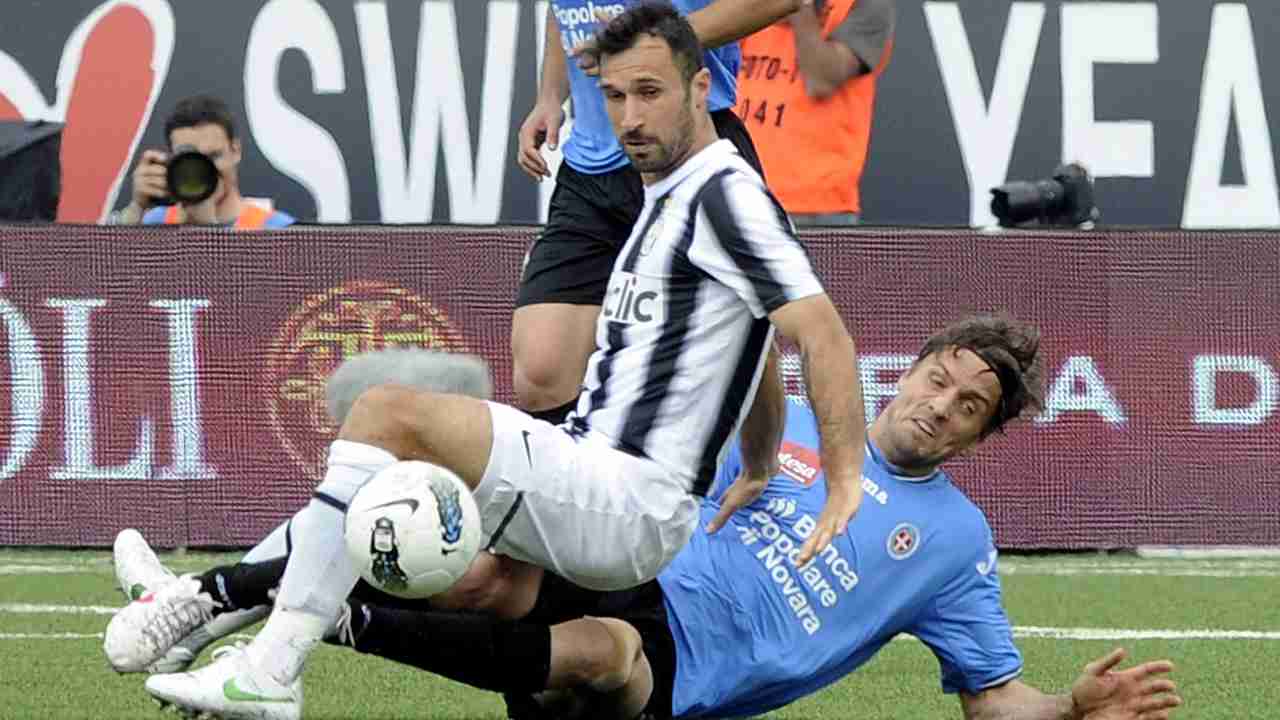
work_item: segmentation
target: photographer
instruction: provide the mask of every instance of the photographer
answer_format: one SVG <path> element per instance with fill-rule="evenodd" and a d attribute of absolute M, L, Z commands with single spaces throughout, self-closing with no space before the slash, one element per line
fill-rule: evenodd
<path fill-rule="evenodd" d="M 284 212 L 268 210 L 246 200 L 240 193 L 238 172 L 243 150 L 230 112 L 223 100 L 200 94 L 180 101 L 165 123 L 165 136 L 169 144 L 168 151 L 145 149 L 132 175 L 132 201 L 127 207 L 111 215 L 111 224 L 217 224 L 233 226 L 238 229 L 266 229 L 286 227 L 295 223 L 294 218 Z M 176 193 L 170 172 L 184 174 Z M 187 163 L 181 171 L 175 170 L 175 159 Z"/>

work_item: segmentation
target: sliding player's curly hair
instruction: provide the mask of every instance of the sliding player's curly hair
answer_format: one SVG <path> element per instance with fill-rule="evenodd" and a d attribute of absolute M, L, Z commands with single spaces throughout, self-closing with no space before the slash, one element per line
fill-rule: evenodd
<path fill-rule="evenodd" d="M 616 55 L 632 48 L 643 34 L 661 39 L 669 46 L 686 86 L 703 66 L 702 48 L 691 25 L 673 6 L 665 2 L 646 1 L 613 17 L 596 35 L 596 45 L 593 51 L 598 61 L 610 55 Z"/>
<path fill-rule="evenodd" d="M 928 339 L 918 355 L 917 362 L 948 349 L 966 349 L 981 357 L 997 376 L 1001 389 L 1000 403 L 981 433 L 983 438 L 1001 430 L 1006 423 L 1019 417 L 1029 410 L 1038 412 L 1044 405 L 1044 383 L 1042 363 L 1039 354 L 1041 334 L 1036 326 L 1016 320 L 1004 314 L 992 314 L 967 317 L 946 327 Z"/>

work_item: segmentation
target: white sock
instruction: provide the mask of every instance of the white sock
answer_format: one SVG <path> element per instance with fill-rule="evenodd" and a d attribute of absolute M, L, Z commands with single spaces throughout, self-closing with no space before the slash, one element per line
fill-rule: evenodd
<path fill-rule="evenodd" d="M 288 530 L 290 521 L 286 520 L 279 525 L 261 541 L 251 549 L 241 558 L 240 563 L 255 563 L 281 557 L 288 554 Z"/>
<path fill-rule="evenodd" d="M 275 603 L 275 608 L 262 631 L 249 646 L 250 659 L 282 683 L 289 684 L 297 677 L 309 651 L 333 622 L 359 577 L 358 569 L 346 552 L 343 534 L 344 512 L 325 501 L 314 499 L 294 516 L 290 530 L 293 546 Z M 345 506 L 375 472 L 395 462 L 396 458 L 384 450 L 370 445 L 339 440 L 331 445 L 326 476 L 315 492 Z"/>

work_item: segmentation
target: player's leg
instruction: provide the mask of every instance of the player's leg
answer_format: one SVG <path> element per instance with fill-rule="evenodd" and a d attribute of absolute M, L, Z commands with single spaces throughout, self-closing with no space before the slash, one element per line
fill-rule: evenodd
<path fill-rule="evenodd" d="M 476 687 L 526 699 L 519 707 L 511 707 L 515 717 L 636 718 L 647 705 L 656 682 L 643 649 L 646 643 L 635 626 L 619 618 L 577 618 L 549 626 L 543 623 L 502 621 L 470 614 L 388 608 L 353 601 L 333 642 L 424 670 Z M 658 685 L 670 685 L 665 677 Z"/>
<path fill-rule="evenodd" d="M 194 672 L 176 675 L 153 675 L 145 684 L 149 694 L 187 710 L 224 714 L 270 713 L 272 717 L 291 718 L 301 714 L 301 667 L 311 651 L 332 624 L 359 577 L 355 564 L 346 552 L 342 536 L 343 512 L 357 490 L 374 474 L 399 458 L 423 460 L 451 469 L 471 487 L 478 486 L 488 466 L 494 437 L 489 404 L 472 398 L 419 391 L 401 386 L 380 386 L 364 392 L 353 405 L 330 452 L 328 470 L 306 512 L 296 515 L 292 524 L 293 548 L 270 616 L 262 631 L 241 652 L 227 651 L 218 661 Z M 521 432 L 511 427 L 502 441 L 506 456 L 525 455 Z M 494 528 L 509 507 L 499 509 L 478 500 L 487 527 Z M 555 427 L 507 408 L 529 422 L 534 430 L 549 432 Z M 241 689 L 231 694 L 224 691 L 228 686 Z"/>
<path fill-rule="evenodd" d="M 266 713 L 285 718 L 301 715 L 301 667 L 315 645 L 333 622 L 359 576 L 353 560 L 347 556 L 342 534 L 345 508 L 357 491 L 373 474 L 400 459 L 421 459 L 450 468 L 474 487 L 487 463 L 492 434 L 487 403 L 473 398 L 417 391 L 403 386 L 380 386 L 361 393 L 345 419 L 339 438 L 331 446 L 325 478 L 316 488 L 312 501 L 291 520 L 293 546 L 272 612 L 264 628 L 241 653 L 227 653 L 222 659 L 193 673 L 153 676 L 145 683 L 148 693 L 186 709 L 216 713 Z M 223 689 L 230 686 L 253 689 L 229 695 Z M 430 374 L 429 369 L 416 368 L 413 377 Z"/>
<path fill-rule="evenodd" d="M 640 716 L 647 705 L 654 687 L 654 679 L 650 665 L 643 651 L 641 634 L 633 625 L 621 619 L 588 617 L 563 623 L 551 629 L 551 664 L 546 691 L 537 699 L 544 708 L 554 710 L 554 716 L 630 720 Z M 556 691 L 570 690 L 568 696 Z"/>
<path fill-rule="evenodd" d="M 235 565 L 215 568 L 182 582 L 164 595 L 165 603 L 137 603 L 123 609 L 108 627 L 104 648 L 114 667 L 121 671 L 175 672 L 184 669 L 207 644 L 260 620 L 271 606 L 268 594 L 276 589 L 293 545 L 295 521 L 304 528 L 333 513 L 329 506 L 312 503 L 280 526 Z M 390 349 L 358 356 L 345 362 L 326 382 L 326 398 L 332 418 L 342 423 L 359 395 L 381 382 L 403 382 L 419 389 L 455 392 L 474 397 L 488 397 L 492 388 L 486 367 L 474 359 L 415 349 Z M 538 584 L 532 568 L 510 569 L 504 565 L 483 585 L 477 573 L 467 580 L 468 602 L 489 601 L 494 611 L 509 614 L 524 612 L 519 603 L 528 603 Z M 135 531 L 122 531 L 115 555 L 118 577 L 123 587 L 175 580 Z M 210 614 L 214 619 L 199 626 Z"/>
<path fill-rule="evenodd" d="M 261 620 L 267 613 L 266 601 L 240 592 L 244 588 L 251 588 L 283 569 L 284 556 L 287 552 L 287 523 L 283 523 L 247 554 L 241 564 L 215 569 L 202 575 L 177 576 L 162 564 L 141 533 L 133 529 L 127 529 L 118 534 L 113 549 L 113 559 L 118 583 L 132 601 L 112 618 L 105 631 L 103 648 L 109 662 L 118 672 L 141 672 L 166 673 L 184 671 L 206 646 L 217 640 Z M 263 568 L 264 563 L 254 562 L 276 556 L 276 570 Z M 235 593 L 228 594 L 228 579 Z"/>
<path fill-rule="evenodd" d="M 629 235 L 643 201 L 642 183 L 630 166 L 599 175 L 586 175 L 562 164 L 551 201 L 547 225 L 528 252 L 512 321 L 513 383 L 518 406 L 537 417 L 558 425 L 572 408 L 578 396 L 590 354 L 594 351 L 596 322 L 616 256 Z"/>

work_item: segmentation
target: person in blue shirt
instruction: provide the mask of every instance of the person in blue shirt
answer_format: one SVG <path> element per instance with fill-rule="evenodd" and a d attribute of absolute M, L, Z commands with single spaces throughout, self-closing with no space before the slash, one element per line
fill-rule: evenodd
<path fill-rule="evenodd" d="M 560 149 L 564 157 L 556 176 L 546 225 L 526 256 L 512 323 L 513 382 L 518 408 L 553 423 L 562 422 L 576 401 L 594 343 L 596 323 L 616 256 L 627 240 L 643 204 L 643 184 L 611 126 L 597 81 L 598 70 L 591 51 L 594 35 L 607 20 L 638 4 L 640 0 L 552 0 L 547 13 L 542 73 L 537 99 L 518 134 L 518 167 L 538 181 L 551 176 L 542 148 Z M 738 40 L 783 18 L 813 0 L 676 0 L 671 4 L 689 19 L 704 50 L 704 62 L 713 77 L 708 107 L 720 138 L 731 140 L 745 160 L 763 174 L 755 148 L 742 121 L 734 114 L 739 57 Z M 560 143 L 565 99 L 572 98 L 573 122 L 571 133 Z"/>
<path fill-rule="evenodd" d="M 735 446 L 702 508 L 701 529 L 658 579 L 629 591 L 602 593 L 580 589 L 550 573 L 544 574 L 529 608 L 515 621 L 438 609 L 442 607 L 494 610 L 512 599 L 467 596 L 464 584 L 431 601 L 434 610 L 359 587 L 332 637 L 332 641 L 506 695 L 511 718 L 743 717 L 764 713 L 817 691 L 854 671 L 898 634 L 915 635 L 938 658 L 942 691 L 958 694 L 964 717 L 1018 720 L 1164 720 L 1180 703 L 1165 660 L 1117 670 L 1125 654 L 1119 649 L 1088 665 L 1067 694 L 1048 695 L 1018 680 L 1024 666 L 1001 601 L 997 553 L 986 518 L 940 467 L 950 458 L 974 451 L 982 440 L 1042 405 L 1043 385 L 1037 329 L 1004 316 L 973 316 L 950 325 L 928 339 L 891 400 L 870 427 L 861 479 L 864 503 L 844 534 L 804 567 L 793 562 L 823 505 L 825 486 L 814 413 L 794 400 L 785 405 L 785 431 L 773 462 L 743 457 Z M 285 564 L 274 561 L 213 570 L 224 606 L 242 607 L 265 603 Z M 472 566 L 501 561 L 483 552 Z"/>

